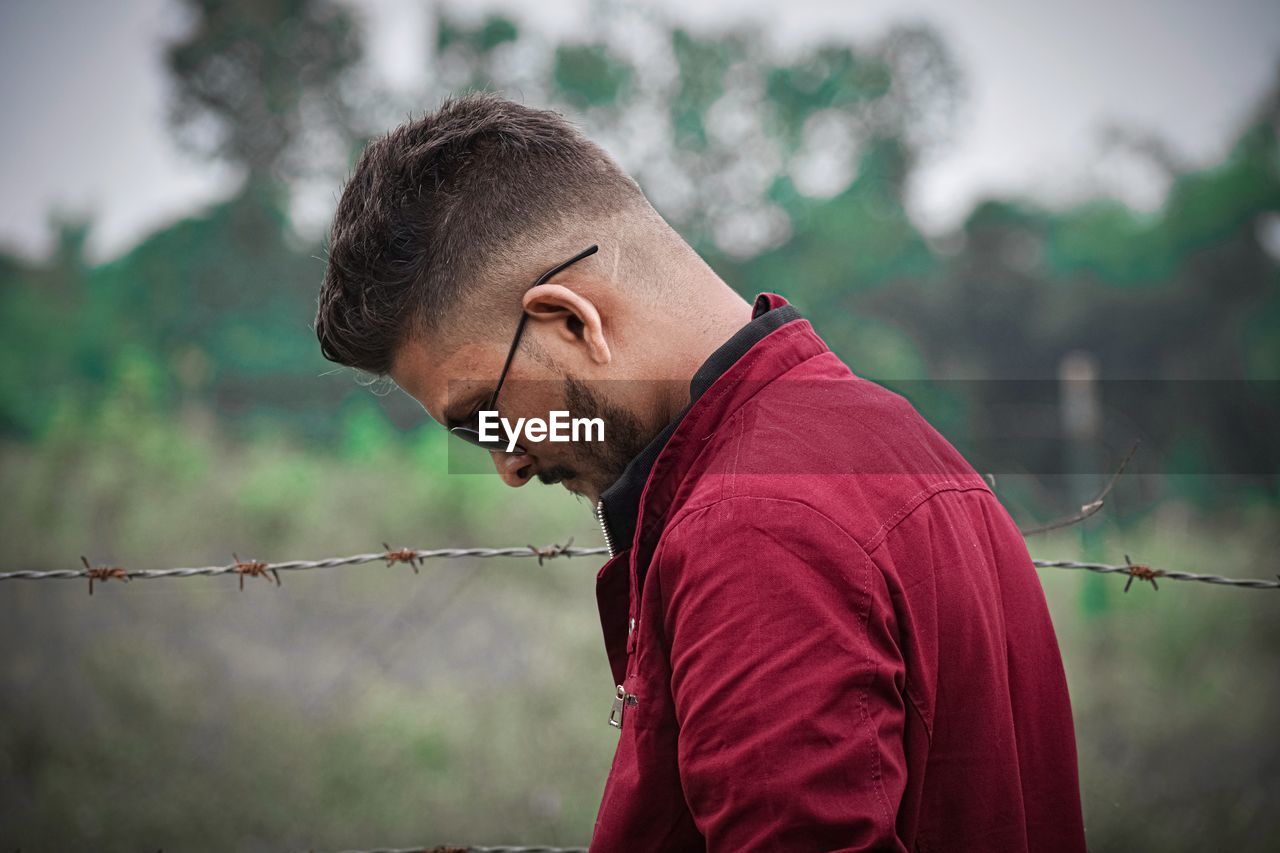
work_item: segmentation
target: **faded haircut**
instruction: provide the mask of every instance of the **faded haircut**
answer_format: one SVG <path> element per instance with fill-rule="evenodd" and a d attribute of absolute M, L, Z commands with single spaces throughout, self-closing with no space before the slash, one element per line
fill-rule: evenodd
<path fill-rule="evenodd" d="M 561 258 L 540 258 L 529 249 L 564 221 L 601 221 L 648 203 L 634 181 L 600 148 L 558 113 L 526 107 L 491 93 L 475 93 L 447 100 L 438 110 L 397 128 L 367 145 L 342 193 L 333 223 L 314 329 L 325 358 L 380 376 L 389 373 L 397 349 L 410 335 L 435 333 L 465 305 L 491 303 L 476 291 L 495 287 L 501 272 L 532 277 Z"/>

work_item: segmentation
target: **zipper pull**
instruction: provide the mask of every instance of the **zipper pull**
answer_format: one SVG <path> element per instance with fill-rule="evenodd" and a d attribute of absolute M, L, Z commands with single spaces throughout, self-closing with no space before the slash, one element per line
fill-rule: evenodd
<path fill-rule="evenodd" d="M 624 708 L 625 690 L 623 685 L 619 684 L 616 688 L 616 695 L 613 701 L 609 718 L 609 724 L 616 728 L 621 729 L 623 724 Z"/>
<path fill-rule="evenodd" d="M 638 705 L 638 698 L 633 694 L 626 693 L 623 685 L 617 685 L 609 719 L 610 725 L 621 730 L 623 726 L 623 720 L 626 707 L 634 707 Z"/>

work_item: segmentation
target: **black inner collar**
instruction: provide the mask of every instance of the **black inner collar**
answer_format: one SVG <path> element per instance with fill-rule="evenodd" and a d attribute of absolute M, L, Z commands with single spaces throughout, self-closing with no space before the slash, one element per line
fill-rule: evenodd
<path fill-rule="evenodd" d="M 603 493 L 601 519 L 607 527 L 615 554 L 630 549 L 637 524 L 641 495 L 658 456 L 689 410 L 705 391 L 756 344 L 784 324 L 800 318 L 799 313 L 789 304 L 770 309 L 763 295 L 756 301 L 752 320 L 712 353 L 695 373 L 690 382 L 690 402 L 627 466 L 618 480 Z"/>

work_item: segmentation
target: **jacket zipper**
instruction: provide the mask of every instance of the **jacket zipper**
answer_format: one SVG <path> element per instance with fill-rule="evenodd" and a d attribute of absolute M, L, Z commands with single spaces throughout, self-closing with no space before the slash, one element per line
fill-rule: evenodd
<path fill-rule="evenodd" d="M 605 520 L 603 498 L 597 501 L 595 509 L 595 513 L 602 532 L 605 543 L 609 556 L 612 557 L 616 554 L 615 548 Z"/>
<path fill-rule="evenodd" d="M 608 719 L 610 725 L 618 729 L 622 729 L 626 707 L 634 707 L 639 703 L 635 695 L 626 693 L 624 685 L 618 683 Z M 606 547 L 611 558 L 617 554 L 605 519 L 603 498 L 596 503 L 595 513 L 602 532 Z M 629 631 L 634 629 L 634 621 L 630 621 L 629 626 Z"/>
<path fill-rule="evenodd" d="M 609 725 L 622 730 L 626 707 L 634 707 L 638 705 L 638 698 L 633 694 L 626 693 L 624 685 L 620 684 L 616 686 L 616 693 L 609 717 Z"/>

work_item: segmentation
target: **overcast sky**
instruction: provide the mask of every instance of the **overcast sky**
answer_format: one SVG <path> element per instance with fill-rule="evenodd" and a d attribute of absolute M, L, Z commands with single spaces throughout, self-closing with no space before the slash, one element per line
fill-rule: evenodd
<path fill-rule="evenodd" d="M 858 42 L 874 38 L 896 21 L 925 20 L 938 28 L 966 73 L 967 95 L 954 144 L 926 163 L 913 189 L 912 211 L 924 226 L 935 229 L 953 225 L 975 199 L 989 193 L 1033 195 L 1058 202 L 1106 187 L 1139 205 L 1158 202 L 1160 186 L 1137 169 L 1099 159 L 1099 129 L 1112 121 L 1158 133 L 1191 165 L 1221 157 L 1227 143 L 1280 68 L 1280 4 L 1272 0 L 1018 0 L 727 0 L 652 0 L 692 26 L 703 29 L 746 16 L 763 21 L 784 40 L 844 36 Z M 0 168 L 0 244 L 32 255 L 47 247 L 49 212 L 60 209 L 94 214 L 94 252 L 101 257 L 123 252 L 151 229 L 226 195 L 235 185 L 228 172 L 176 150 L 166 124 L 162 41 L 180 29 L 183 20 L 169 0 L 2 0 L 0 7 L 0 104 L 4 158 Z M 376 67 L 390 82 L 409 83 L 421 61 L 424 16 L 412 0 L 360 0 L 354 4 L 367 16 Z M 593 6 L 592 0 L 543 0 L 533 3 L 475 0 L 469 5 L 504 9 L 528 25 L 571 34 Z"/>

